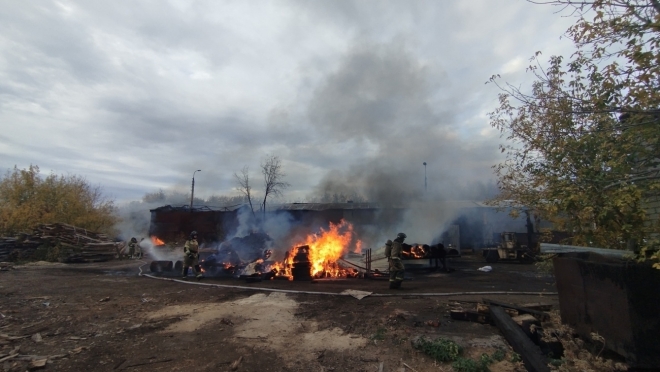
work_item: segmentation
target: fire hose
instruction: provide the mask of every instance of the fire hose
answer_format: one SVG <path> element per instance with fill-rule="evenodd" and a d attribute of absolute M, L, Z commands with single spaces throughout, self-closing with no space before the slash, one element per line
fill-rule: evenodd
<path fill-rule="evenodd" d="M 143 263 L 139 268 L 138 276 L 154 279 L 180 283 L 185 284 L 221 288 L 238 289 L 258 291 L 273 292 L 296 294 L 326 295 L 331 296 L 352 296 L 348 293 L 344 293 L 313 291 L 290 290 L 262 287 L 257 287 L 234 285 L 217 284 L 187 281 L 178 279 L 169 278 L 165 278 L 143 273 L 142 269 L 147 263 L 143 261 L 138 261 Z M 557 295 L 557 292 L 522 292 L 500 291 L 487 291 L 483 292 L 460 292 L 438 293 L 384 293 L 386 294 L 373 293 L 368 296 L 379 297 L 415 296 L 438 297 L 444 297 L 470 295 L 523 295 L 544 296 Z"/>

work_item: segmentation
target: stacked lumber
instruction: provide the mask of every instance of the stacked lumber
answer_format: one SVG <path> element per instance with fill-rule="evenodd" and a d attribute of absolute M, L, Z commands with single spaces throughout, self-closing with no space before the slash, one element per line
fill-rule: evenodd
<path fill-rule="evenodd" d="M 0 261 L 11 261 L 21 258 L 25 259 L 31 257 L 39 246 L 46 245 L 50 247 L 59 247 L 61 262 L 99 262 L 111 260 L 117 256 L 119 244 L 110 240 L 106 234 L 91 231 L 71 225 L 60 223 L 53 224 L 40 224 L 35 227 L 32 234 L 19 237 L 0 237 Z"/>
<path fill-rule="evenodd" d="M 73 249 L 66 253 L 68 254 L 62 259 L 62 262 L 72 263 L 91 262 L 100 262 L 112 260 L 117 256 L 117 243 L 111 242 L 106 242 L 104 243 L 88 243 L 78 249 Z"/>
<path fill-rule="evenodd" d="M 41 243 L 39 240 L 29 239 L 20 239 L 16 237 L 0 237 L 0 262 L 7 261 L 14 261 L 18 259 L 29 257 L 34 254 L 34 253 Z"/>
<path fill-rule="evenodd" d="M 61 223 L 56 223 L 54 224 L 41 224 L 34 228 L 33 236 L 43 240 L 51 241 L 56 240 L 60 242 L 76 246 L 88 243 L 101 243 L 110 242 L 110 239 L 104 234 L 98 233 L 70 225 Z"/>

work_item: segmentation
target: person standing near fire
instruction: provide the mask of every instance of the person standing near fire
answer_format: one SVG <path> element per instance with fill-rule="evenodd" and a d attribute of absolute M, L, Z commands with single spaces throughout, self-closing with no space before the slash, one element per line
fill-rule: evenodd
<path fill-rule="evenodd" d="M 135 258 L 137 243 L 138 243 L 136 238 L 134 237 L 132 237 L 128 245 L 129 251 L 129 258 L 131 259 Z"/>
<path fill-rule="evenodd" d="M 184 245 L 184 261 L 182 275 L 183 279 L 187 278 L 188 268 L 192 267 L 193 272 L 198 280 L 202 278 L 202 273 L 198 271 L 199 245 L 197 238 L 197 231 L 192 231 L 189 238 Z"/>
<path fill-rule="evenodd" d="M 400 288 L 403 281 L 404 280 L 405 268 L 402 262 L 401 258 L 403 250 L 403 243 L 406 237 L 407 237 L 405 233 L 399 233 L 392 243 L 391 248 L 390 255 L 388 256 L 389 262 L 390 279 L 389 280 L 390 284 L 389 289 L 395 289 Z M 387 254 L 387 247 L 386 252 Z"/>
<path fill-rule="evenodd" d="M 430 258 L 429 265 L 433 271 L 438 270 L 440 262 L 442 265 L 442 271 L 449 271 L 447 267 L 446 262 L 447 251 L 442 243 L 438 243 L 430 246 Z M 433 264 L 435 261 L 435 267 Z"/>
<path fill-rule="evenodd" d="M 388 260 L 388 264 L 390 263 L 391 259 L 392 244 L 393 244 L 392 240 L 390 240 L 388 239 L 385 245 L 385 256 L 386 256 Z"/>

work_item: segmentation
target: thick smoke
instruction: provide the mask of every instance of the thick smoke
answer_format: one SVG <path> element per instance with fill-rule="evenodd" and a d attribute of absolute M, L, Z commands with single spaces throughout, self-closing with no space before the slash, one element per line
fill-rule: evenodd
<path fill-rule="evenodd" d="M 345 168 L 330 171 L 315 188 L 307 200 L 340 202 L 349 200 L 374 202 L 386 206 L 406 207 L 411 211 L 398 221 L 388 221 L 384 216 L 377 226 L 363 232 L 369 240 L 381 242 L 402 230 L 419 242 L 430 242 L 443 232 L 460 211 L 440 207 L 445 200 L 486 200 L 497 192 L 490 167 L 496 162 L 498 151 L 497 145 L 473 136 L 469 141 L 461 138 L 460 119 L 456 115 L 465 104 L 451 99 L 450 80 L 436 64 L 422 61 L 413 56 L 402 41 L 383 45 L 359 44 L 346 56 L 337 70 L 329 75 L 310 103 L 309 120 L 329 139 L 337 142 L 339 149 L 344 143 L 354 142 L 372 149 L 368 158 L 351 159 Z"/>
<path fill-rule="evenodd" d="M 302 164 L 304 169 L 325 169 L 332 155 L 332 162 L 345 164 L 327 172 L 307 197 L 307 201 L 330 202 L 370 202 L 407 211 L 404 215 L 388 213 L 385 207 L 372 225 L 355 227 L 366 248 L 378 246 L 401 231 L 407 233 L 411 242 L 429 243 L 437 240 L 462 213 L 460 208 L 448 207 L 445 202 L 457 200 L 486 200 L 496 194 L 491 167 L 499 158 L 498 146 L 491 139 L 472 134 L 469 138 L 459 113 L 470 107 L 471 103 L 457 101 L 452 93 L 460 83 L 445 74 L 438 61 L 425 61 L 418 58 L 419 53 L 412 52 L 403 38 L 384 44 L 357 43 L 341 61 L 336 70 L 324 77 L 305 109 L 304 120 L 312 126 L 316 134 L 297 144 L 291 143 L 292 151 L 283 157 L 285 164 Z M 230 237 L 242 237 L 257 229 L 270 235 L 276 244 L 290 240 L 298 233 L 293 223 L 286 214 L 271 217 L 258 226 L 251 213 L 239 214 L 239 227 Z M 137 204 L 143 210 L 168 204 L 187 204 L 185 197 L 174 203 L 157 198 L 157 205 Z M 287 169 L 287 173 L 305 177 L 296 169 Z M 137 221 L 131 225 L 145 230 L 145 225 Z M 288 133 L 296 139 L 295 133 Z"/>

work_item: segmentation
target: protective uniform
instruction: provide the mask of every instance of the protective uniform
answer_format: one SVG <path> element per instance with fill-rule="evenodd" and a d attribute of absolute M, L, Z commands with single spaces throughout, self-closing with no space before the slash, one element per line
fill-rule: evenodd
<path fill-rule="evenodd" d="M 128 245 L 129 249 L 129 256 L 130 258 L 134 258 L 136 251 L 137 244 L 137 240 L 134 236 L 130 241 Z"/>
<path fill-rule="evenodd" d="M 197 240 L 197 234 L 195 230 L 190 234 L 190 238 L 185 242 L 184 249 L 184 259 L 182 275 L 185 279 L 187 276 L 188 268 L 192 267 L 194 273 L 198 279 L 202 277 L 202 273 L 197 271 L 199 254 L 199 244 Z"/>
<path fill-rule="evenodd" d="M 406 236 L 404 233 L 399 233 L 396 238 L 393 242 L 391 248 L 389 264 L 390 280 L 390 289 L 400 288 L 402 281 L 404 280 L 405 268 L 401 260 L 403 248 L 402 244 Z"/>
<path fill-rule="evenodd" d="M 388 263 L 391 256 L 392 246 L 393 243 L 392 240 L 387 240 L 386 244 L 385 245 L 385 255 L 388 259 Z"/>

